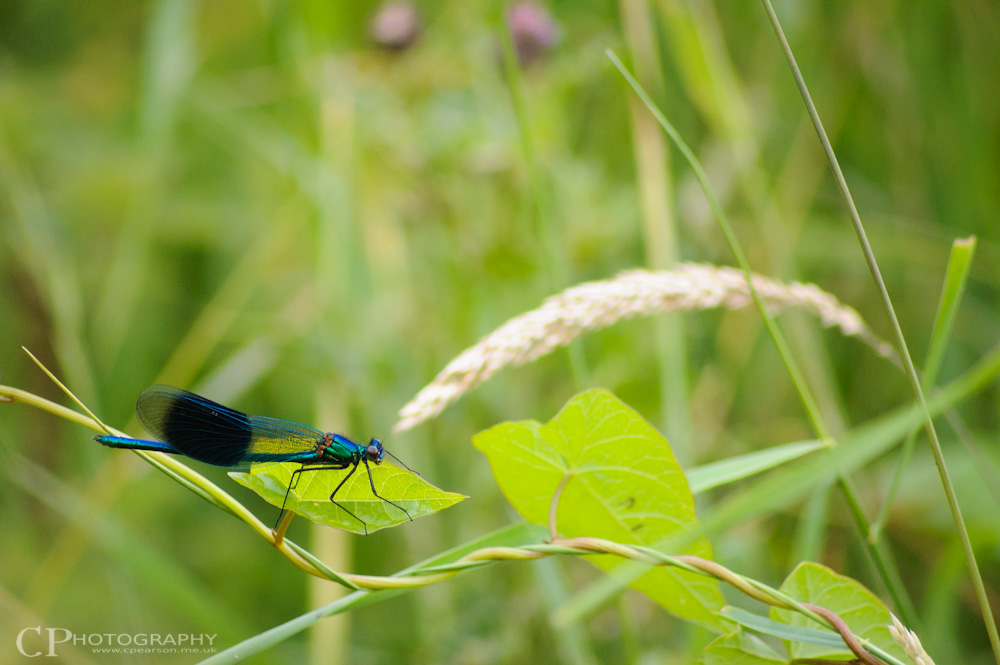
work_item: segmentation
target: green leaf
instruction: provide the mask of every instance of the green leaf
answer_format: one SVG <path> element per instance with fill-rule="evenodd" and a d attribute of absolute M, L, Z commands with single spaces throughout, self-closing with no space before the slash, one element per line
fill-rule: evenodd
<path fill-rule="evenodd" d="M 976 238 L 973 236 L 966 239 L 958 239 L 953 242 L 945 280 L 936 315 L 924 368 L 922 383 L 925 388 L 935 385 L 962 298 L 965 292 L 969 274 L 971 270 L 971 263 L 976 245 Z"/>
<path fill-rule="evenodd" d="M 370 466 L 372 481 L 378 491 L 379 497 L 373 495 L 367 472 L 363 464 L 337 492 L 336 501 L 342 508 L 331 502 L 330 496 L 350 470 L 323 469 L 300 474 L 297 486 L 287 494 L 286 508 L 306 517 L 312 521 L 359 534 L 369 533 L 439 511 L 463 500 L 466 496 L 441 490 L 428 483 L 416 473 L 384 463 Z M 232 478 L 255 492 L 271 504 L 280 507 L 284 503 L 292 472 L 302 467 L 299 463 L 255 465 L 249 473 L 229 472 Z M 386 501 L 391 501 L 406 510 L 409 515 L 391 505 Z M 355 519 L 345 509 L 359 518 Z"/>
<path fill-rule="evenodd" d="M 837 574 L 825 566 L 810 562 L 806 562 L 799 565 L 786 579 L 779 589 L 796 600 L 824 607 L 838 614 L 862 642 L 867 640 L 886 651 L 891 655 L 906 662 L 905 652 L 895 642 L 889 633 L 888 626 L 891 622 L 888 610 L 875 595 L 856 580 Z M 845 644 L 839 647 L 827 647 L 795 641 L 787 643 L 794 659 L 828 659 L 838 657 L 854 657 Z M 771 608 L 772 619 L 794 626 L 813 628 L 819 627 L 815 622 L 796 612 Z"/>
<path fill-rule="evenodd" d="M 824 443 L 818 439 L 781 445 L 715 462 L 688 470 L 687 475 L 692 493 L 697 494 L 703 491 L 749 477 L 758 473 L 771 469 L 825 447 Z"/>
<path fill-rule="evenodd" d="M 707 534 L 717 533 L 753 518 L 772 513 L 814 492 L 816 488 L 833 481 L 839 475 L 849 475 L 857 469 L 888 450 L 911 430 L 921 426 L 923 415 L 916 405 L 907 405 L 859 426 L 840 439 L 837 445 L 822 454 L 799 460 L 760 479 L 719 501 L 702 519 L 701 526 Z M 970 370 L 929 397 L 928 406 L 933 416 L 992 385 L 1000 373 L 1000 347 L 996 347 L 980 359 Z M 645 565 L 634 563 L 616 577 L 600 580 L 585 588 L 564 607 L 562 621 L 573 621 L 596 609 L 645 571 Z"/>
<path fill-rule="evenodd" d="M 593 390 L 574 397 L 551 422 L 545 425 L 532 421 L 501 424 L 472 438 L 474 443 L 487 457 L 502 491 L 517 511 L 529 522 L 546 525 L 553 496 L 564 477 L 569 476 L 559 500 L 556 516 L 558 531 L 566 537 L 594 536 L 626 544 L 659 545 L 672 534 L 686 532 L 696 524 L 694 505 L 686 478 L 664 438 L 635 412 L 606 390 Z M 648 570 L 632 584 L 673 613 L 720 632 L 730 627 L 714 613 L 725 604 L 716 580 L 675 569 L 655 568 Z M 682 553 L 711 558 L 711 547 L 705 538 L 692 539 Z M 605 556 L 590 558 L 607 571 L 621 565 L 621 559 Z"/>
<path fill-rule="evenodd" d="M 772 665 L 788 663 L 787 659 L 781 657 L 763 641 L 756 637 L 740 630 L 731 634 L 719 637 L 712 641 L 699 655 L 696 665 Z"/>

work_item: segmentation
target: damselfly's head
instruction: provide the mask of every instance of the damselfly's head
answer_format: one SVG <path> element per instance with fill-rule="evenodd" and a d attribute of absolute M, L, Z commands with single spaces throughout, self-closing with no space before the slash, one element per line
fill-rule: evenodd
<path fill-rule="evenodd" d="M 384 455 L 384 450 L 380 440 L 372 438 L 366 448 L 364 453 L 367 461 L 379 464 L 382 462 Z"/>

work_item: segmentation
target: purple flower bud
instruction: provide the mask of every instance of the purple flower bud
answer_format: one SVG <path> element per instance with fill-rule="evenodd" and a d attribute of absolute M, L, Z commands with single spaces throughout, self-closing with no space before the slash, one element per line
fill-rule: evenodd
<path fill-rule="evenodd" d="M 389 0 L 380 4 L 369 25 L 369 36 L 377 44 L 383 48 L 396 51 L 402 51 L 413 45 L 419 37 L 423 27 L 421 17 L 414 4 L 405 0 Z"/>
<path fill-rule="evenodd" d="M 524 68 L 528 67 L 558 43 L 560 35 L 558 27 L 548 10 L 531 2 L 518 2 L 510 7 L 507 16 L 507 24 L 511 34 L 519 64 Z"/>

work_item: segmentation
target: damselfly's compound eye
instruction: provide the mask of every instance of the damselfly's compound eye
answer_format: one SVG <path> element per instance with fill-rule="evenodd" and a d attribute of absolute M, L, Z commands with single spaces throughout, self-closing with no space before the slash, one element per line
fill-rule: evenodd
<path fill-rule="evenodd" d="M 368 461 L 378 464 L 382 461 L 384 454 L 381 442 L 376 439 L 372 439 L 367 447 L 365 451 L 365 455 Z"/>

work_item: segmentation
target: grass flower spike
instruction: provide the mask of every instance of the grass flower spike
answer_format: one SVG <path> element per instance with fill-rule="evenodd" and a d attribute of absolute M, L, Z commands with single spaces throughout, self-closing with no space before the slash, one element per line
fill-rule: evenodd
<path fill-rule="evenodd" d="M 602 329 L 623 320 L 663 313 L 724 308 L 734 310 L 749 306 L 752 301 L 743 272 L 734 268 L 697 264 L 682 264 L 673 270 L 655 272 L 639 270 L 625 272 L 611 279 L 580 284 L 548 299 L 539 308 L 515 317 L 463 352 L 451 362 L 399 412 L 400 419 L 393 431 L 401 432 L 437 415 L 462 395 L 507 367 L 524 365 L 572 342 L 585 332 Z M 812 284 L 785 283 L 755 274 L 754 285 L 768 308 L 775 312 L 790 308 L 801 309 L 818 317 L 824 326 L 838 328 L 843 334 L 858 337 L 881 355 L 895 360 L 894 349 L 874 334 L 855 310 L 841 303 L 831 294 Z"/>

